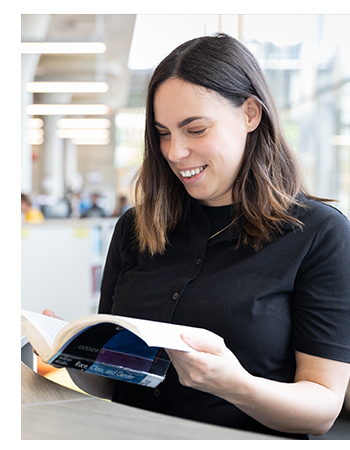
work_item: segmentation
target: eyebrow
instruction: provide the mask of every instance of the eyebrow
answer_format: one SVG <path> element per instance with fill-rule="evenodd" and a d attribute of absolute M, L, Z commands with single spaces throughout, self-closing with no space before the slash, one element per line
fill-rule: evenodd
<path fill-rule="evenodd" d="M 204 119 L 208 120 L 209 118 L 210 117 L 202 116 L 194 116 L 185 119 L 177 124 L 178 127 L 181 128 L 196 120 Z M 156 126 L 166 129 L 167 127 L 155 121 L 154 124 Z"/>

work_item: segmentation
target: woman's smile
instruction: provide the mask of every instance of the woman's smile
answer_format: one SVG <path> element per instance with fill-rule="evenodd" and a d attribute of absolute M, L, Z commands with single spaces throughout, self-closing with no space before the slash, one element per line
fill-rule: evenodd
<path fill-rule="evenodd" d="M 185 180 L 197 179 L 200 174 L 204 171 L 207 166 L 205 165 L 195 169 L 178 170 L 182 178 Z"/>
<path fill-rule="evenodd" d="M 158 87 L 154 99 L 155 126 L 158 131 L 161 152 L 176 176 L 181 180 L 190 196 L 202 203 L 211 206 L 220 206 L 232 203 L 232 191 L 234 183 L 241 166 L 244 153 L 247 133 L 252 130 L 246 102 L 240 107 L 234 107 L 229 101 L 215 93 L 204 88 L 176 78 L 170 78 Z"/>

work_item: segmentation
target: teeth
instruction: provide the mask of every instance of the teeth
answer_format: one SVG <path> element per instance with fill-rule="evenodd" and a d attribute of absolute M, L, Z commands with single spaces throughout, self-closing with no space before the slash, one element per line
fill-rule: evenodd
<path fill-rule="evenodd" d="M 195 177 L 193 176 L 197 175 L 204 170 L 205 166 L 200 167 L 202 168 L 192 169 L 193 170 L 180 171 L 181 176 L 185 178 Z"/>

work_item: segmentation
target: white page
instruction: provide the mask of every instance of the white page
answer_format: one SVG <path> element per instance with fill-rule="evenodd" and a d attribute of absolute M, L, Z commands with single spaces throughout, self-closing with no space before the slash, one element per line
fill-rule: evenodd
<path fill-rule="evenodd" d="M 68 322 L 58 319 L 22 309 L 21 312 L 22 315 L 33 324 L 44 338 L 50 347 L 53 348 L 54 341 L 57 335 L 63 327 L 67 325 Z"/>
<path fill-rule="evenodd" d="M 158 346 L 167 349 L 171 349 L 185 351 L 195 351 L 182 340 L 181 335 L 183 333 L 191 334 L 195 336 L 219 343 L 223 341 L 223 338 L 210 331 L 205 329 L 168 323 L 148 321 L 146 328 L 145 325 L 140 319 L 124 317 L 127 321 L 137 327 L 141 331 L 140 336 L 147 342 L 149 346 Z"/>

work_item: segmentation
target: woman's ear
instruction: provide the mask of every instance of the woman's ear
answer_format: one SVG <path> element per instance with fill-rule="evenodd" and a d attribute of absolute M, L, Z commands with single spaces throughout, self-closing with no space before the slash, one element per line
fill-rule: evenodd
<path fill-rule="evenodd" d="M 262 107 L 261 105 L 256 99 L 249 97 L 243 104 L 246 121 L 247 131 L 248 133 L 253 131 L 257 128 L 260 123 L 262 115 Z"/>

